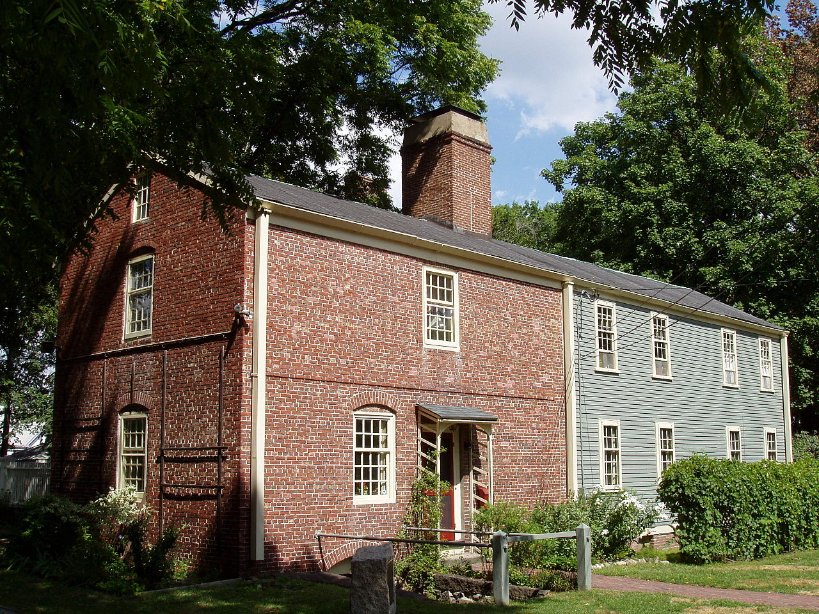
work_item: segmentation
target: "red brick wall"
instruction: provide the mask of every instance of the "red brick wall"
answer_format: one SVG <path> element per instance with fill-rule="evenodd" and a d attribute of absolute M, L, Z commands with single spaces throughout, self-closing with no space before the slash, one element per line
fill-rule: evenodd
<path fill-rule="evenodd" d="M 490 171 L 490 146 L 459 134 L 450 132 L 420 143 L 407 146 L 402 151 L 403 182 L 402 186 L 403 212 L 418 217 L 432 216 L 451 222 L 459 228 L 491 236 L 492 229 Z"/>
<path fill-rule="evenodd" d="M 198 191 L 182 188 L 158 174 L 152 178 L 149 220 L 131 224 L 129 196 L 121 191 L 112 201 L 115 218 L 101 220 L 89 254 L 75 254 L 68 262 L 61 280 L 53 468 L 53 490 L 86 501 L 116 484 L 118 414 L 132 403 L 144 409 L 148 417 L 148 438 L 146 503 L 152 510 L 152 530 L 159 526 L 160 434 L 164 408 L 165 446 L 210 447 L 217 445 L 220 351 L 226 349 L 223 393 L 225 450 L 220 542 L 216 524 L 216 489 L 168 487 L 162 507 L 164 525 L 185 525 L 180 538 L 182 550 L 197 563 L 237 570 L 239 563 L 238 533 L 242 482 L 239 476 L 241 443 L 240 412 L 245 386 L 243 364 L 250 357 L 245 330 L 240 327 L 225 339 L 198 337 L 233 329 L 233 304 L 248 302 L 249 289 L 244 282 L 248 251 L 252 248 L 243 214 L 237 212 L 226 236 L 215 221 L 200 219 L 204 196 Z M 123 342 L 125 270 L 130 257 L 147 249 L 155 253 L 152 335 Z M 216 450 L 169 450 L 165 465 L 165 483 L 217 484 Z"/>
<path fill-rule="evenodd" d="M 422 347 L 422 268 L 426 263 L 412 258 L 273 227 L 270 237 L 266 483 L 266 553 L 271 564 L 305 567 L 315 565 L 318 555 L 314 532 L 391 535 L 398 529 L 407 505 L 416 465 L 416 403 L 475 406 L 499 417 L 494 439 L 496 500 L 513 500 L 525 504 L 563 499 L 565 491 L 565 443 L 560 292 L 459 270 L 461 352 Z M 396 413 L 397 499 L 396 504 L 352 505 L 353 410 L 375 402 Z M 328 540 L 324 553 L 342 547 L 343 542 Z"/>

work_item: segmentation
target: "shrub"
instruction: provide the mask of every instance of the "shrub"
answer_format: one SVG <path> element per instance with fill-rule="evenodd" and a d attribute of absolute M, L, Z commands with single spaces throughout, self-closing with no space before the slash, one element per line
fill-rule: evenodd
<path fill-rule="evenodd" d="M 592 536 L 592 557 L 596 560 L 610 560 L 623 557 L 631 553 L 630 544 L 652 524 L 656 517 L 655 506 L 645 504 L 629 493 L 619 492 L 598 492 L 588 495 L 582 495 L 559 504 L 539 504 L 531 511 L 519 505 L 503 502 L 483 508 L 476 515 L 476 525 L 479 530 L 498 530 L 510 533 L 549 533 L 573 530 L 579 525 L 585 523 L 590 527 Z M 576 570 L 576 542 L 565 538 L 533 542 L 515 543 L 510 550 L 510 564 L 527 569 L 553 569 Z"/>
<path fill-rule="evenodd" d="M 111 492 L 84 506 L 59 497 L 49 497 L 29 502 L 22 523 L 22 531 L 10 540 L 5 555 L 9 564 L 47 577 L 63 579 L 73 584 L 86 585 L 121 593 L 132 593 L 140 587 L 153 587 L 172 574 L 172 564 L 169 554 L 176 542 L 178 529 L 167 529 L 153 547 L 146 544 L 147 514 L 131 489 Z"/>
<path fill-rule="evenodd" d="M 819 460 L 819 433 L 811 433 L 803 432 L 794 434 L 792 439 L 793 447 L 793 458 L 795 462 L 804 458 L 811 458 Z"/>
<path fill-rule="evenodd" d="M 686 560 L 697 563 L 758 558 L 791 550 L 819 547 L 819 462 L 807 459 L 789 465 L 768 461 L 749 463 L 695 456 L 674 464 L 665 471 L 658 490 L 660 498 L 677 518 L 676 534 L 680 544 L 680 553 Z"/>

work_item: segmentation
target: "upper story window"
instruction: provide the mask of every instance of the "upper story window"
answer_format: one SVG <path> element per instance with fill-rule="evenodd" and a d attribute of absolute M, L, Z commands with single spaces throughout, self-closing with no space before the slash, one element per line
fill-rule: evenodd
<path fill-rule="evenodd" d="M 777 461 L 777 444 L 776 429 L 765 429 L 765 456 L 766 460 Z"/>
<path fill-rule="evenodd" d="M 601 421 L 600 425 L 601 479 L 601 484 L 603 488 L 608 490 L 619 489 L 622 483 L 621 476 L 621 462 L 619 422 L 615 421 Z"/>
<path fill-rule="evenodd" d="M 151 334 L 152 325 L 152 309 L 154 266 L 154 255 L 145 255 L 131 260 L 128 264 L 126 286 L 126 306 L 125 339 Z"/>
<path fill-rule="evenodd" d="M 661 378 L 671 378 L 669 330 L 668 316 L 662 314 L 658 314 L 654 313 L 651 318 L 652 332 L 653 360 L 653 376 Z"/>
<path fill-rule="evenodd" d="M 770 339 L 760 338 L 759 343 L 760 380 L 760 387 L 762 391 L 773 391 L 773 374 L 772 345 Z"/>
<path fill-rule="evenodd" d="M 137 493 L 145 493 L 146 473 L 147 441 L 147 417 L 143 414 L 127 414 L 120 417 L 119 460 L 119 479 L 118 484 L 120 488 L 133 487 Z"/>
<path fill-rule="evenodd" d="M 656 433 L 657 441 L 657 455 L 658 475 L 660 476 L 675 460 L 674 426 L 670 423 L 657 423 L 657 429 Z"/>
<path fill-rule="evenodd" d="M 135 222 L 142 220 L 147 219 L 149 215 L 150 187 L 151 174 L 145 171 L 136 177 L 136 188 L 132 205 L 132 221 Z"/>
<path fill-rule="evenodd" d="M 458 350 L 459 345 L 459 330 L 458 279 L 457 274 L 430 268 L 424 267 L 423 271 L 424 285 L 424 346 Z"/>
<path fill-rule="evenodd" d="M 372 411 L 359 411 L 354 414 L 354 442 L 353 497 L 354 503 L 386 503 L 395 501 L 395 452 L 394 415 L 374 410 Z"/>
<path fill-rule="evenodd" d="M 727 455 L 730 460 L 735 460 L 742 461 L 741 442 L 741 432 L 739 428 L 735 427 L 726 427 L 727 447 Z"/>
<path fill-rule="evenodd" d="M 616 312 L 614 303 L 598 301 L 595 303 L 596 311 L 597 370 L 617 371 L 617 367 Z"/>
<path fill-rule="evenodd" d="M 736 343 L 736 332 L 732 330 L 722 329 L 722 339 L 723 371 L 723 383 L 725 386 L 738 387 L 738 365 Z"/>

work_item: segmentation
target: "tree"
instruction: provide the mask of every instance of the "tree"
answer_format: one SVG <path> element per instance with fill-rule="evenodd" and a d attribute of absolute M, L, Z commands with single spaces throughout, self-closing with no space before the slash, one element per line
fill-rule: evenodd
<path fill-rule="evenodd" d="M 808 145 L 815 153 L 819 153 L 819 8 L 810 0 L 789 0 L 785 11 L 788 18 L 788 26 L 783 26 L 778 18 L 771 20 L 768 25 L 767 35 L 777 43 L 785 56 L 790 62 L 790 70 L 788 82 L 788 90 L 792 100 L 797 104 L 796 116 L 800 126 L 807 131 Z"/>
<path fill-rule="evenodd" d="M 190 181 L 189 173 L 209 173 L 209 212 L 225 216 L 225 205 L 253 201 L 245 176 L 254 172 L 386 206 L 388 132 L 414 114 L 446 101 L 480 113 L 485 108 L 477 96 L 496 74 L 497 64 L 479 51 L 477 41 L 491 23 L 477 0 L 379 2 L 372 0 L 212 0 L 198 3 L 191 0 L 8 0 L 0 4 L 0 192 L 0 274 L 4 279 L 25 271 L 42 280 L 53 274 L 54 261 L 83 241 L 107 207 L 99 202 L 111 185 L 126 184 L 135 167 L 159 168 L 181 182 Z"/>
<path fill-rule="evenodd" d="M 701 85 L 712 86 L 718 83 L 730 97 L 722 103 L 737 102 L 737 96 L 744 100 L 748 95 L 748 79 L 759 82 L 759 76 L 741 44 L 742 38 L 761 25 L 775 7 L 774 0 L 740 0 L 733 2 L 714 0 L 622 0 L 615 2 L 600 0 L 530 0 L 504 0 L 510 11 L 510 22 L 517 29 L 526 16 L 530 5 L 536 15 L 571 13 L 572 28 L 589 30 L 588 41 L 593 50 L 595 64 L 603 68 L 613 89 L 619 90 L 628 74 L 647 69 L 655 56 L 673 60 L 693 71 Z M 711 53 L 717 50 L 726 61 L 716 67 L 711 62 Z"/>
<path fill-rule="evenodd" d="M 51 422 L 53 407 L 54 354 L 45 345 L 54 338 L 56 327 L 56 289 L 51 285 L 43 300 L 38 305 L 32 306 L 22 303 L 14 307 L 15 317 L 7 316 L 4 321 L 15 320 L 18 327 L 15 331 L 4 331 L 0 341 L 0 407 L 2 411 L 2 430 L 0 434 L 0 457 L 7 455 L 12 437 L 22 429 L 38 431 L 47 436 L 51 434 Z"/>
<path fill-rule="evenodd" d="M 492 208 L 493 222 L 493 238 L 543 251 L 553 251 L 552 236 L 555 224 L 555 207 L 550 203 L 542 207 L 538 201 L 527 201 L 522 204 L 516 202 L 506 205 L 497 205 Z"/>
<path fill-rule="evenodd" d="M 691 287 L 790 329 L 792 402 L 800 425 L 814 428 L 819 414 L 819 275 L 815 262 L 819 247 L 819 178 L 816 158 L 807 148 L 786 93 L 786 79 L 779 56 L 772 47 L 755 38 L 752 56 L 776 87 L 757 92 L 743 114 L 724 115 L 708 97 L 699 96 L 693 80 L 680 65 L 655 62 L 650 69 L 632 77 L 633 91 L 619 96 L 618 111 L 594 122 L 577 124 L 574 134 L 560 141 L 566 159 L 554 161 L 543 174 L 565 196 L 557 210 L 556 237 L 558 253 Z"/>

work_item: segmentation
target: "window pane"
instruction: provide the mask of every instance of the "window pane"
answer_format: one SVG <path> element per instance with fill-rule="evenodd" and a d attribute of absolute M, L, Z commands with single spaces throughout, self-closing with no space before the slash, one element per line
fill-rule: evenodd
<path fill-rule="evenodd" d="M 390 418 L 355 417 L 353 490 L 355 496 L 387 496 L 390 492 L 389 482 L 390 452 L 389 430 Z"/>

